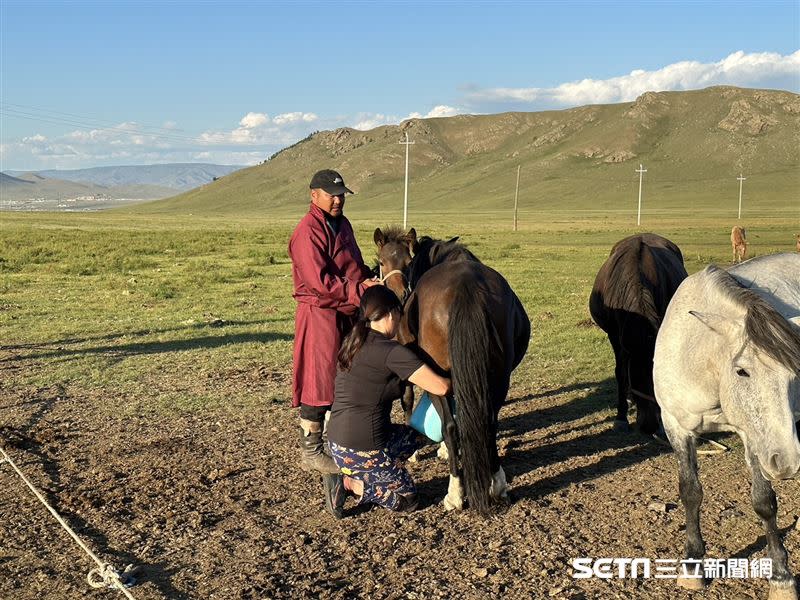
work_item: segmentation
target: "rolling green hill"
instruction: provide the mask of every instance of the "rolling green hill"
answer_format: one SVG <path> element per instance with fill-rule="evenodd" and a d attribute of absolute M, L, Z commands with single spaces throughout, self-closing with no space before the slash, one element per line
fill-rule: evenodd
<path fill-rule="evenodd" d="M 366 132 L 346 128 L 317 133 L 281 151 L 268 162 L 236 172 L 182 195 L 128 209 L 135 212 L 291 216 L 305 211 L 310 175 L 319 168 L 340 169 L 349 187 L 357 193 L 349 202 L 392 221 L 402 216 L 404 147 L 398 143 L 407 131 L 411 140 L 409 211 L 442 213 L 466 211 L 473 213 L 512 210 L 517 167 L 521 165 L 520 210 L 622 212 L 635 211 L 639 177 L 634 171 L 642 162 L 647 170 L 644 181 L 645 211 L 700 211 L 736 210 L 739 174 L 744 173 L 746 206 L 784 217 L 800 214 L 800 96 L 791 92 L 717 87 L 697 91 L 645 93 L 632 103 L 587 106 L 567 110 L 406 120 L 398 126 L 384 126 Z"/>

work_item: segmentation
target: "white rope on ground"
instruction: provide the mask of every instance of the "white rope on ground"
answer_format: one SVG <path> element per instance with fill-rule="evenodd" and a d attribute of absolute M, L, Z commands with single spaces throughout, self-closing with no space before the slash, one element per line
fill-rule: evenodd
<path fill-rule="evenodd" d="M 707 442 L 715 447 L 715 449 L 698 449 L 697 452 L 700 455 L 712 455 L 723 454 L 731 449 L 726 445 L 711 439 L 698 436 L 698 440 L 702 441 Z"/>
<path fill-rule="evenodd" d="M 55 510 L 48 503 L 43 496 L 16 465 L 0 445 L 0 451 L 4 461 L 8 462 L 35 495 L 83 550 L 94 560 L 98 567 L 91 570 L 87 576 L 88 583 L 94 588 L 109 587 L 116 587 L 130 600 L 135 600 L 123 583 L 119 572 L 108 563 L 103 563 L 86 545 Z M 128 565 L 123 573 L 131 572 L 132 566 Z"/>
<path fill-rule="evenodd" d="M 711 439 L 697 436 L 697 440 L 703 441 L 715 446 L 715 449 L 697 449 L 697 455 L 715 455 L 722 454 L 730 450 L 729 447 L 721 443 Z M 668 441 L 664 440 L 656 434 L 651 434 L 657 443 L 671 448 L 671 444 Z"/>

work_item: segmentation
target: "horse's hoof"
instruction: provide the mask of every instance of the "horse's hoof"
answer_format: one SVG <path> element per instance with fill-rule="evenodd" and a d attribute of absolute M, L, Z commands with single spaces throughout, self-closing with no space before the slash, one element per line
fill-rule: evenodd
<path fill-rule="evenodd" d="M 631 430 L 631 428 L 627 421 L 618 420 L 614 419 L 613 430 L 620 433 L 629 433 Z"/>
<path fill-rule="evenodd" d="M 493 497 L 493 500 L 496 506 L 503 510 L 510 508 L 512 504 L 512 500 L 508 493 L 504 493 L 498 497 Z"/>
<path fill-rule="evenodd" d="M 790 580 L 785 582 L 770 582 L 768 600 L 798 600 L 798 596 L 796 587 L 794 581 Z"/>
<path fill-rule="evenodd" d="M 408 462 L 417 463 L 419 460 L 418 455 L 418 451 L 416 451 L 408 458 Z"/>
<path fill-rule="evenodd" d="M 442 442 L 439 447 L 437 451 L 437 457 L 443 460 L 449 460 L 449 453 L 446 445 Z"/>
<path fill-rule="evenodd" d="M 677 583 L 679 587 L 689 590 L 694 591 L 700 591 L 705 588 L 707 584 L 704 578 L 700 577 L 693 577 L 679 576 L 677 579 Z"/>
<path fill-rule="evenodd" d="M 446 511 L 459 510 L 463 510 L 463 500 L 460 499 L 454 500 L 448 495 L 443 499 L 443 505 Z"/>

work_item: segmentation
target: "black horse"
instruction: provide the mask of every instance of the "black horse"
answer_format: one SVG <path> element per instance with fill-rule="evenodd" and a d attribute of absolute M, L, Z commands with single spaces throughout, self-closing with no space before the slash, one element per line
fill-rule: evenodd
<path fill-rule="evenodd" d="M 496 443 L 498 414 L 510 387 L 510 375 L 526 353 L 530 336 L 530 321 L 521 303 L 503 276 L 484 264 L 454 239 L 447 242 L 424 237 L 417 240 L 414 229 L 405 233 L 394 227 L 384 232 L 377 228 L 374 237 L 385 284 L 406 302 L 399 335 L 401 343 L 412 345 L 428 359 L 428 363 L 452 378 L 455 401 L 455 416 L 445 398 L 431 397 L 442 418 L 444 439 L 449 455 L 450 483 L 444 504 L 447 509 L 462 508 L 463 504 L 459 474 L 463 472 L 464 489 L 470 506 L 483 514 L 489 512 L 492 501 L 507 498 L 505 474 L 500 466 Z"/>
<path fill-rule="evenodd" d="M 632 395 L 637 408 L 637 424 L 643 433 L 653 433 L 659 429 L 659 410 L 655 400 L 652 375 L 656 336 L 670 300 L 680 284 L 687 276 L 680 248 L 669 240 L 653 233 L 645 233 L 625 238 L 614 245 L 608 258 L 598 272 L 589 300 L 590 313 L 596 324 L 606 332 L 615 354 L 616 364 L 615 371 L 618 395 L 616 427 L 627 430 L 628 395 Z"/>

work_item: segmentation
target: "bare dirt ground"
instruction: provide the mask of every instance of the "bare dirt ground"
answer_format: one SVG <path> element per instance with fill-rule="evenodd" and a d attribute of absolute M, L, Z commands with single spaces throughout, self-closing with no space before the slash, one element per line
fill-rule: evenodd
<path fill-rule="evenodd" d="M 447 464 L 436 459 L 433 446 L 411 468 L 422 498 L 422 510 L 405 516 L 374 509 L 336 521 L 323 512 L 320 480 L 296 469 L 296 416 L 283 398 L 266 397 L 251 404 L 174 417 L 122 416 L 129 398 L 100 396 L 75 389 L 0 389 L 0 443 L 99 556 L 119 567 L 131 562 L 141 567 L 138 584 L 129 590 L 137 599 L 364 598 L 725 598 L 767 598 L 765 580 L 717 579 L 700 595 L 678 590 L 674 581 L 663 579 L 572 580 L 570 560 L 575 557 L 617 557 L 682 558 L 684 538 L 674 459 L 666 449 L 636 434 L 614 433 L 607 409 L 598 410 L 598 396 L 608 396 L 613 384 L 606 380 L 525 395 L 513 394 L 501 414 L 500 446 L 513 500 L 509 508 L 485 520 L 468 511 L 449 514 L 439 505 L 447 490 Z M 5 463 L 0 465 L 0 599 L 122 598 L 120 591 L 89 589 L 84 578 L 93 565 Z M 739 444 L 729 454 L 700 458 L 705 494 L 702 520 L 709 558 L 764 557 L 763 530 L 749 503 L 749 481 Z M 795 573 L 800 572 L 800 530 L 794 526 L 800 509 L 797 481 L 778 483 L 779 520 Z M 232 380 L 225 385 L 251 385 L 258 399 L 258 385 Z M 654 502 L 666 503 L 666 511 L 647 507 Z"/>

